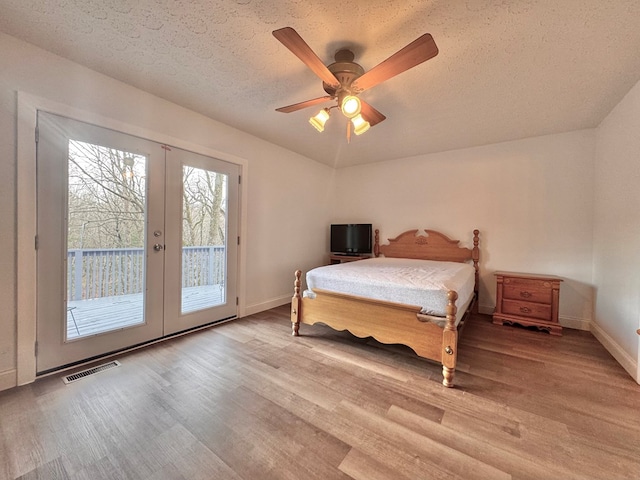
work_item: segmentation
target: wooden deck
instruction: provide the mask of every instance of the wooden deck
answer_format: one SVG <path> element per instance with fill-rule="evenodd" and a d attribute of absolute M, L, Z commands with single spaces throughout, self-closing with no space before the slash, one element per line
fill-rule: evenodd
<path fill-rule="evenodd" d="M 68 302 L 67 319 L 67 339 L 71 340 L 79 337 L 92 335 L 123 328 L 129 327 L 143 323 L 143 294 L 139 293 Z M 198 287 L 190 287 L 182 289 L 182 312 L 186 313 L 212 307 L 223 303 L 224 285 L 209 285 Z"/>

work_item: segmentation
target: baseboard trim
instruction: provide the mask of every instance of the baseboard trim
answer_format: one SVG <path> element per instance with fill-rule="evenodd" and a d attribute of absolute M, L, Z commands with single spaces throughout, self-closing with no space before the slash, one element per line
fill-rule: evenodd
<path fill-rule="evenodd" d="M 638 368 L 637 359 L 633 358 L 624 350 L 596 323 L 592 321 L 591 326 L 591 332 L 596 338 L 615 359 L 630 375 L 637 383 L 640 383 L 640 379 L 638 376 Z"/>
<path fill-rule="evenodd" d="M 495 306 L 491 305 L 480 305 L 479 303 L 478 308 L 479 313 L 484 314 L 490 315 L 494 314 Z"/>
<path fill-rule="evenodd" d="M 559 316 L 559 322 L 561 326 L 568 328 L 586 331 L 590 331 L 592 323 L 590 320 L 582 318 L 575 317 Z"/>
<path fill-rule="evenodd" d="M 9 389 L 17 386 L 17 373 L 15 369 L 14 369 L 3 372 L 0 373 L 0 391 Z"/>
<path fill-rule="evenodd" d="M 281 306 L 291 302 L 292 295 L 288 295 L 280 297 L 264 302 L 257 304 L 251 305 L 247 305 L 245 309 L 244 314 L 246 316 L 252 315 L 264 311 Z"/>

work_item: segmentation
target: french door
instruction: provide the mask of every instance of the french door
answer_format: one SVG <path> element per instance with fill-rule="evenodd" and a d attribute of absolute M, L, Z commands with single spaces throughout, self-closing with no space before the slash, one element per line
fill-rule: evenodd
<path fill-rule="evenodd" d="M 37 174 L 37 372 L 41 373 L 218 321 L 236 316 L 239 166 L 233 164 L 51 114 L 38 112 Z"/>

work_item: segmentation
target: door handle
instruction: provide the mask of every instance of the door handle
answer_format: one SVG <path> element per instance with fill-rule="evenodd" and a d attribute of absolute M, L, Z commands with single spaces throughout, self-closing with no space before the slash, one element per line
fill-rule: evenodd
<path fill-rule="evenodd" d="M 160 244 L 156 243 L 153 247 L 155 251 L 160 251 L 164 249 L 164 246 Z"/>

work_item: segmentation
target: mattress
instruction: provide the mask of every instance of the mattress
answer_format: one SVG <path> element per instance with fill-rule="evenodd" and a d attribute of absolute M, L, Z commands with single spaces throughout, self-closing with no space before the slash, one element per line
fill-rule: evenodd
<path fill-rule="evenodd" d="M 319 289 L 368 298 L 410 305 L 420 306 L 423 314 L 436 317 L 446 317 L 447 292 L 454 289 L 458 294 L 457 306 L 460 318 L 473 298 L 475 279 L 475 268 L 469 264 L 465 263 L 397 258 L 373 258 L 369 259 L 315 268 L 307 273 L 306 278 L 308 290 L 304 292 L 305 297 L 314 298 L 313 289 Z"/>

